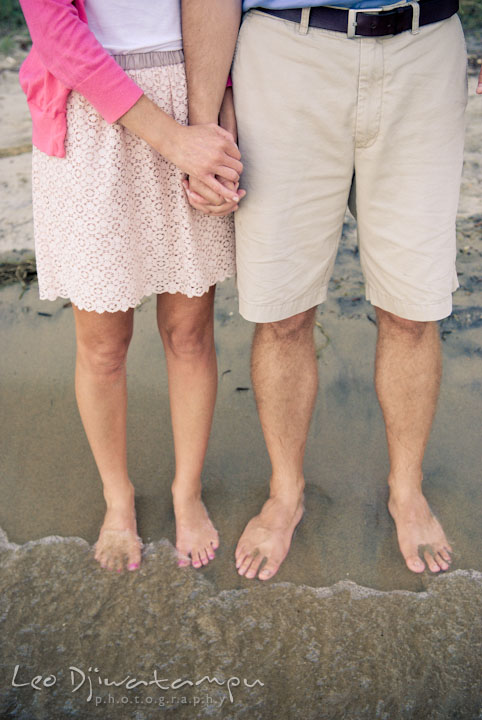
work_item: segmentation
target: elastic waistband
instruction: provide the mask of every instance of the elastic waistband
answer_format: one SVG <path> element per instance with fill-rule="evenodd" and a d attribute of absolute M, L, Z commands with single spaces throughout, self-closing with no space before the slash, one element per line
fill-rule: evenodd
<path fill-rule="evenodd" d="M 163 66 L 172 65 L 184 62 L 184 55 L 182 50 L 175 50 L 173 51 L 158 51 L 142 53 L 137 53 L 117 55 L 112 56 L 123 70 L 135 70 Z"/>

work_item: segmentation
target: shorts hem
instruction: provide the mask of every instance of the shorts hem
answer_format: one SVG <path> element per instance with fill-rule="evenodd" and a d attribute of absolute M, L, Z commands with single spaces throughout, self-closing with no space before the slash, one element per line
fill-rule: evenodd
<path fill-rule="evenodd" d="M 251 322 L 264 323 L 280 321 L 291 317 L 314 307 L 325 301 L 327 296 L 327 286 L 325 286 L 313 292 L 307 293 L 289 302 L 278 305 L 258 304 L 245 301 L 240 295 L 239 300 L 239 311 L 243 318 Z"/>
<path fill-rule="evenodd" d="M 447 317 L 452 313 L 452 294 L 441 301 L 424 305 L 418 304 L 412 304 L 389 295 L 374 289 L 367 286 L 365 295 L 367 300 L 373 305 L 404 319 L 424 322 L 437 321 Z"/>

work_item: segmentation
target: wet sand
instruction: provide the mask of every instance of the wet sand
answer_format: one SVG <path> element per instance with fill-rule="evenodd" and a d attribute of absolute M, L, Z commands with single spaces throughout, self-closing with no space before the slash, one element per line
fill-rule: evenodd
<path fill-rule="evenodd" d="M 252 327 L 238 316 L 234 281 L 219 286 L 216 304 L 216 340 L 219 364 L 219 392 L 213 431 L 204 473 L 205 500 L 222 538 L 216 561 L 201 571 L 177 568 L 173 558 L 174 522 L 169 493 L 173 463 L 165 365 L 155 326 L 154 302 L 151 298 L 138 308 L 129 362 L 129 467 L 136 488 L 139 529 L 146 546 L 140 572 L 113 576 L 98 569 L 91 551 L 104 513 L 101 488 L 77 412 L 73 390 L 74 338 L 71 310 L 66 301 L 40 302 L 35 284 L 24 293 L 18 284 L 0 288 L 1 405 L 0 432 L 3 501 L 0 510 L 1 645 L 0 716 L 26 718 L 153 718 L 168 710 L 183 718 L 476 718 L 480 709 L 480 570 L 480 450 L 482 211 L 479 186 L 481 98 L 473 97 L 475 82 L 471 76 L 466 153 L 458 232 L 460 288 L 454 297 L 454 314 L 442 323 L 444 377 L 439 409 L 425 459 L 425 490 L 455 549 L 454 566 L 444 577 L 411 574 L 403 565 L 386 505 L 387 456 L 382 419 L 373 389 L 374 311 L 364 299 L 354 225 L 348 218 L 328 301 L 318 312 L 316 335 L 321 384 L 306 455 L 307 512 L 296 533 L 292 550 L 276 578 L 264 584 L 239 577 L 234 569 L 233 552 L 241 530 L 266 497 L 269 464 L 256 414 L 249 372 L 249 349 Z M 0 251 L 31 247 L 29 153 L 0 158 Z M 2 147 L 18 148 L 28 141 L 26 115 L 10 73 L 0 73 L 0 113 L 5 131 Z M 225 682 L 163 690 L 154 684 L 129 689 L 124 681 L 113 693 L 99 678 L 119 682 L 128 677 L 150 682 L 156 670 L 165 688 L 177 678 L 194 682 L 207 675 L 231 682 L 232 702 Z M 28 683 L 38 674 L 40 689 L 11 686 L 16 664 L 18 683 Z M 89 701 L 89 676 L 95 686 Z"/>

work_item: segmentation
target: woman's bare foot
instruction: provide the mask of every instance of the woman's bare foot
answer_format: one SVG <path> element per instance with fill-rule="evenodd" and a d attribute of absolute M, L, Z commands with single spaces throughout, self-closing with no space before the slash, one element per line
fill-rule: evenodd
<path fill-rule="evenodd" d="M 399 546 L 408 568 L 413 572 L 420 573 L 425 570 L 425 564 L 420 556 L 422 555 L 431 571 L 435 573 L 449 568 L 452 559 L 450 554 L 452 549 L 437 518 L 433 515 L 421 489 L 421 482 L 411 485 L 399 483 L 389 479 L 390 493 L 388 508 L 396 526 Z"/>
<path fill-rule="evenodd" d="M 103 524 L 95 548 L 95 559 L 100 563 L 101 567 L 120 572 L 125 567 L 131 571 L 136 570 L 140 566 L 142 542 L 137 533 L 134 499 L 134 488 L 130 486 L 123 492 L 117 492 L 114 498 L 108 500 L 106 497 L 107 508 Z"/>
<path fill-rule="evenodd" d="M 214 559 L 216 550 L 219 545 L 219 536 L 209 517 L 207 510 L 202 501 L 200 494 L 187 492 L 173 485 L 172 489 L 176 528 L 176 548 L 178 552 L 178 566 L 183 567 L 190 565 L 197 568 L 207 565 L 209 561 Z"/>
<path fill-rule="evenodd" d="M 238 543 L 235 554 L 238 573 L 250 579 L 255 578 L 259 570 L 258 578 L 262 580 L 268 579 L 276 573 L 288 553 L 294 531 L 301 519 L 304 511 L 303 497 L 302 493 L 289 502 L 285 497 L 272 496 L 266 501 L 260 513 L 249 521 Z M 265 564 L 260 570 L 263 560 L 267 560 Z"/>

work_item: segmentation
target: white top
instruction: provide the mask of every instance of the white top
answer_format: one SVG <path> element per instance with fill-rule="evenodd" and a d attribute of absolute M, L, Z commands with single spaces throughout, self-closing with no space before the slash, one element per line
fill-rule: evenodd
<path fill-rule="evenodd" d="M 176 50 L 182 49 L 180 0 L 86 0 L 85 7 L 89 27 L 103 47 L 111 54 Z"/>

